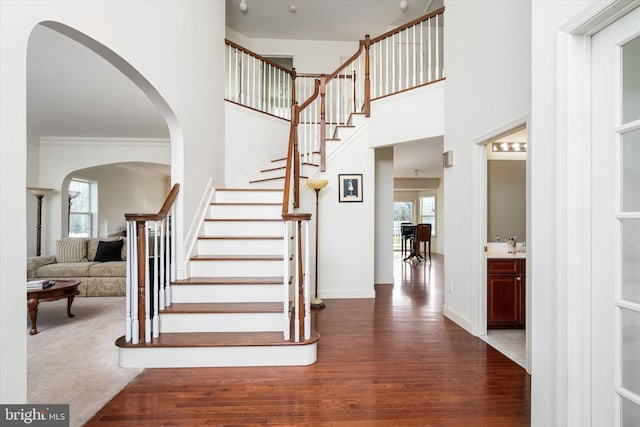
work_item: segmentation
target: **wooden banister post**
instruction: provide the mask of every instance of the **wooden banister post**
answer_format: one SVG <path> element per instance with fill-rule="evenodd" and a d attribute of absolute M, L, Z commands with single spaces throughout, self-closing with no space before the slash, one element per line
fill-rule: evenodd
<path fill-rule="evenodd" d="M 321 155 L 320 164 L 320 171 L 325 173 L 326 167 L 326 154 L 325 152 L 326 146 L 326 82 L 327 80 L 324 74 L 320 78 L 320 157 Z"/>
<path fill-rule="evenodd" d="M 296 101 L 293 106 L 292 127 L 291 139 L 292 137 L 293 139 L 293 208 L 299 208 L 299 190 L 300 168 L 300 160 L 298 134 L 298 127 L 300 115 L 300 109 Z M 284 190 L 288 192 L 288 189 Z"/>
<path fill-rule="evenodd" d="M 138 308 L 139 330 L 139 336 L 141 340 L 145 340 L 145 326 L 146 312 L 145 293 L 146 271 L 145 267 L 147 262 L 146 255 L 146 243 L 147 239 L 146 232 L 146 221 L 136 221 L 137 232 L 138 242 L 137 240 L 138 252 L 138 269 L 137 273 L 138 277 Z"/>
<path fill-rule="evenodd" d="M 370 36 L 367 34 L 364 41 L 363 40 L 365 51 L 365 74 L 364 91 L 365 99 L 364 112 L 366 117 L 370 117 L 371 86 L 370 77 L 370 47 L 371 43 Z"/>
<path fill-rule="evenodd" d="M 293 68 L 292 69 L 291 75 L 292 81 L 292 92 L 291 103 L 292 105 L 297 102 L 296 93 L 296 81 L 297 75 L 295 67 Z"/>

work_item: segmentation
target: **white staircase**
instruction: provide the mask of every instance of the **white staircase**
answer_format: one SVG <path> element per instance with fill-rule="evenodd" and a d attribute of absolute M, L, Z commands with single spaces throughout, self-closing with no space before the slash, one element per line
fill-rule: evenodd
<path fill-rule="evenodd" d="M 318 335 L 314 333 L 310 340 L 301 342 L 285 341 L 283 337 L 283 326 L 288 323 L 288 309 L 283 302 L 284 284 L 284 224 L 280 216 L 283 191 L 265 188 L 243 189 L 223 189 L 215 191 L 199 236 L 195 255 L 190 260 L 191 278 L 172 283 L 172 304 L 160 312 L 160 335 L 149 343 L 132 344 L 119 340 L 121 367 L 271 366 L 306 365 L 316 362 Z"/>

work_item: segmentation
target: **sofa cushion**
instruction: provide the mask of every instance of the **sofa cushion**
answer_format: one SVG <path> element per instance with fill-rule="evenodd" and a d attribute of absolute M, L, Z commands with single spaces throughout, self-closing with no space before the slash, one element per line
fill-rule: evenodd
<path fill-rule="evenodd" d="M 88 271 L 88 276 L 95 277 L 125 277 L 126 273 L 126 261 L 110 261 L 108 262 L 90 263 L 91 265 Z"/>
<path fill-rule="evenodd" d="M 88 239 L 87 246 L 87 259 L 90 261 L 94 261 L 99 243 L 103 241 L 110 242 L 119 240 L 119 237 L 106 237 L 102 238 L 94 238 Z"/>
<path fill-rule="evenodd" d="M 117 261 L 121 261 L 121 257 L 122 247 L 124 242 L 121 240 L 116 240 L 114 241 L 100 241 L 98 244 L 94 261 L 99 262 Z"/>
<path fill-rule="evenodd" d="M 85 238 L 64 238 L 56 242 L 56 261 L 59 263 L 75 262 L 86 261 L 87 251 L 87 244 Z"/>
<path fill-rule="evenodd" d="M 89 276 L 90 267 L 96 263 L 83 261 L 85 262 L 63 263 L 56 263 L 44 265 L 38 268 L 36 275 L 41 278 L 50 277 L 78 277 Z"/>

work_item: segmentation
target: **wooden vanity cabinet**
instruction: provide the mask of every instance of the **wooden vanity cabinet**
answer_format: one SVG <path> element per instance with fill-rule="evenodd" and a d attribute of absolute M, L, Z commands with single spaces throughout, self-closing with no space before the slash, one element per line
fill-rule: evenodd
<path fill-rule="evenodd" d="M 487 329 L 520 329 L 525 328 L 526 266 L 526 260 L 513 258 L 488 258 L 487 263 Z"/>

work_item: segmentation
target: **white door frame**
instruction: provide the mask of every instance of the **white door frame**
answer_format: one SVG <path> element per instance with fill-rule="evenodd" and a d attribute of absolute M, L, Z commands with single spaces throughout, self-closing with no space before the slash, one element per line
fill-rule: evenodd
<path fill-rule="evenodd" d="M 521 128 L 526 127 L 527 131 L 527 142 L 529 142 L 529 116 L 524 116 L 504 125 L 474 140 L 472 165 L 474 169 L 471 174 L 474 178 L 472 197 L 472 204 L 475 208 L 472 242 L 472 247 L 476 250 L 472 266 L 472 277 L 476 278 L 475 284 L 472 288 L 472 333 L 477 336 L 487 335 L 487 278 L 486 255 L 483 249 L 487 242 L 487 162 L 486 145 L 490 142 Z M 531 263 L 527 252 L 527 280 L 525 301 L 526 305 L 526 326 L 525 330 L 526 338 L 526 352 L 525 369 L 530 373 L 531 330 L 529 326 L 531 321 L 531 311 L 530 307 L 531 295 L 531 286 L 529 286 L 529 271 Z M 530 165 L 529 158 L 527 154 L 526 171 L 526 234 L 530 237 Z"/>
<path fill-rule="evenodd" d="M 640 1 L 611 0 L 607 1 L 595 1 L 560 28 L 557 35 L 556 90 L 556 150 L 555 215 L 556 219 L 555 236 L 556 265 L 555 278 L 556 287 L 555 366 L 555 395 L 557 400 L 556 425 L 580 426 L 591 427 L 591 272 L 591 182 L 591 100 L 590 96 L 591 78 L 591 36 L 639 5 Z"/>

